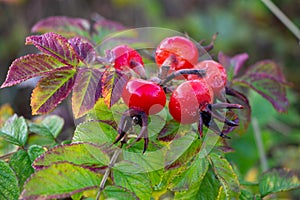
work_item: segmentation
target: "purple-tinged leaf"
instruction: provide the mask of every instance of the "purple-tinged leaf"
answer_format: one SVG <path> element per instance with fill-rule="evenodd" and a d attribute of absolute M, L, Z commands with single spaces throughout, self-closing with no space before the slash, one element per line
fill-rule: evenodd
<path fill-rule="evenodd" d="M 57 146 L 51 149 L 43 154 L 34 161 L 33 166 L 36 169 L 40 169 L 51 164 L 65 161 L 88 168 L 93 169 L 99 168 L 109 164 L 109 157 L 100 147 L 90 143 L 75 143 L 73 144 Z"/>
<path fill-rule="evenodd" d="M 73 194 L 97 188 L 102 179 L 101 175 L 83 167 L 69 163 L 65 162 L 55 163 L 36 172 L 26 181 L 23 192 L 21 194 L 20 199 L 26 200 L 37 199 L 58 199 L 71 196 Z"/>
<path fill-rule="evenodd" d="M 218 55 L 218 61 L 225 67 L 227 74 L 228 81 L 230 81 L 240 73 L 242 67 L 249 57 L 247 53 L 238 54 L 232 57 L 230 57 L 221 52 Z"/>
<path fill-rule="evenodd" d="M 119 31 L 126 29 L 126 27 L 120 23 L 115 21 L 109 20 L 101 16 L 97 15 L 95 25 L 94 23 L 94 28 L 97 30 L 106 29 L 112 32 Z"/>
<path fill-rule="evenodd" d="M 51 56 L 43 54 L 31 54 L 19 58 L 14 61 L 11 65 L 9 69 L 7 77 L 5 81 L 2 85 L 1 88 L 12 86 L 29 79 L 37 76 L 41 76 L 49 74 L 52 70 L 65 66 L 66 65 L 62 63 L 58 61 L 58 60 Z"/>
<path fill-rule="evenodd" d="M 104 97 L 104 101 L 109 108 L 116 103 L 121 97 L 123 89 L 128 81 L 130 77 L 128 74 L 124 74 L 117 71 L 112 71 L 114 70 L 107 69 L 104 73 L 102 79 L 102 96 Z"/>
<path fill-rule="evenodd" d="M 92 109 L 97 101 L 101 95 L 101 79 L 103 72 L 102 73 L 99 69 L 87 68 L 78 68 L 78 70 L 73 91 L 72 100 L 72 107 L 75 118 L 78 118 L 82 116 L 87 113 L 90 109 Z"/>
<path fill-rule="evenodd" d="M 251 120 L 251 108 L 248 100 L 246 96 L 240 92 L 232 88 L 228 87 L 226 87 L 226 92 L 227 96 L 226 97 L 229 101 L 231 103 L 238 104 L 243 106 L 243 109 L 236 109 L 235 108 L 234 113 L 238 115 L 238 118 L 239 126 L 235 127 L 234 128 L 235 131 L 240 134 L 244 133 L 247 130 Z M 229 126 L 227 130 L 225 125 L 224 129 L 224 133 L 225 135 L 228 131 L 232 131 L 230 127 Z M 236 119 L 234 119 L 234 115 L 230 116 L 226 116 L 230 119 L 234 121 L 238 120 Z"/>
<path fill-rule="evenodd" d="M 51 33 L 46 33 L 42 35 L 36 35 L 30 36 L 26 38 L 26 43 L 24 44 L 32 44 L 35 46 L 44 53 L 45 53 L 56 58 L 61 62 L 67 65 L 74 66 L 74 67 L 78 65 L 79 61 L 78 55 L 72 46 L 65 37 L 62 36 L 58 34 L 50 32 Z"/>
<path fill-rule="evenodd" d="M 93 20 L 95 21 L 93 27 L 92 37 L 94 42 L 97 43 L 101 41 L 108 35 L 117 31 L 121 31 L 126 29 L 126 27 L 121 24 L 117 22 L 106 19 L 105 18 L 97 14 L 93 16 Z"/>
<path fill-rule="evenodd" d="M 275 62 L 269 60 L 265 60 L 259 62 L 248 68 L 244 75 L 238 78 L 234 79 L 234 83 L 239 83 L 247 86 L 253 89 L 263 97 L 269 101 L 278 112 L 287 112 L 288 107 L 289 103 L 286 94 L 286 87 L 288 84 L 285 78 L 283 73 L 280 68 Z"/>
<path fill-rule="evenodd" d="M 32 114 L 42 114 L 47 113 L 53 110 L 62 100 L 66 98 L 71 91 L 74 85 L 75 79 L 76 70 L 69 66 L 58 69 L 49 75 L 43 78 L 38 82 L 37 87 L 33 90 L 32 94 L 31 101 Z"/>
<path fill-rule="evenodd" d="M 51 32 L 55 32 L 63 35 L 67 37 L 73 37 L 77 35 L 80 35 L 86 37 L 89 35 L 90 25 L 89 21 L 85 19 L 79 18 L 74 18 L 63 16 L 53 16 L 46 18 L 39 21 L 32 27 L 31 32 L 38 32 L 42 33 Z"/>
<path fill-rule="evenodd" d="M 76 37 L 69 39 L 69 42 L 73 47 L 79 57 L 80 60 L 86 64 L 92 64 L 96 59 L 96 52 L 93 47 L 92 44 L 86 41 L 83 41 L 83 39 L 79 37 Z"/>

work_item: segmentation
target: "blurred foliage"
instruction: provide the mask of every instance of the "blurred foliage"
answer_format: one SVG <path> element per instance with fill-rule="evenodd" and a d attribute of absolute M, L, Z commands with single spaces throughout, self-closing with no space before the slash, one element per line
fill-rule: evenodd
<path fill-rule="evenodd" d="M 300 72 L 299 64 L 299 42 L 286 28 L 260 1 L 234 0 L 225 1 L 221 0 L 188 0 L 184 1 L 176 0 L 153 0 L 149 1 L 127 0 L 66 0 L 62 1 L 58 0 L 12 0 L 0 0 L 0 82 L 4 81 L 8 67 L 15 58 L 34 51 L 29 47 L 24 47 L 25 37 L 30 34 L 31 26 L 42 18 L 55 15 L 63 15 L 75 17 L 81 17 L 89 19 L 93 13 L 98 13 L 107 18 L 120 22 L 129 27 L 137 27 L 154 26 L 168 28 L 184 32 L 197 41 L 204 39 L 209 42 L 214 33 L 219 33 L 213 53 L 214 58 L 220 50 L 230 56 L 238 53 L 246 52 L 250 55 L 249 63 L 253 63 L 258 60 L 269 58 L 280 64 L 288 79 L 293 85 L 289 92 L 289 97 L 291 104 L 288 114 L 279 114 L 275 112 L 270 104 L 259 96 L 253 93 L 249 94 L 253 111 L 253 117 L 257 118 L 262 133 L 264 146 L 268 159 L 268 167 L 284 166 L 295 170 L 300 174 L 299 168 L 300 152 L 300 117 L 299 113 L 300 109 L 299 102 L 300 81 L 298 77 Z M 236 135 L 230 142 L 235 151 L 227 156 L 237 166 L 243 176 L 249 179 L 256 179 L 261 170 L 259 160 L 259 156 L 253 132 L 251 125 L 246 134 L 240 136 Z M 18 86 L 0 90 L 0 104 L 10 103 L 17 113 L 26 117 L 31 117 L 29 105 L 30 92 L 33 89 L 29 86 Z M 285 13 L 290 17 L 295 24 L 300 28 L 300 17 L 299 13 L 300 1 L 296 0 L 272 0 Z M 68 128 L 73 126 L 73 119 L 69 111 L 62 105 L 56 112 L 64 117 Z"/>

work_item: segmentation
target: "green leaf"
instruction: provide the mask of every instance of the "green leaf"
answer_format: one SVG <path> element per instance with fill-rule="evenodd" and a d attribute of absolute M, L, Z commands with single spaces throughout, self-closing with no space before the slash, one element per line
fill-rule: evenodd
<path fill-rule="evenodd" d="M 72 163 L 78 165 L 88 167 L 100 167 L 106 165 L 108 165 L 109 161 L 109 156 L 105 153 L 103 151 L 100 147 L 92 144 L 86 143 L 75 143 L 73 144 L 57 146 L 44 153 L 44 154 L 37 159 L 35 160 L 34 165 L 33 163 L 34 168 L 39 169 L 57 162 L 64 162 L 64 161 Z"/>
<path fill-rule="evenodd" d="M 101 122 L 91 121 L 89 122 L 85 122 L 77 126 L 73 137 L 73 142 L 88 142 L 93 143 L 98 145 L 102 145 L 106 144 L 111 145 L 114 141 L 117 135 L 117 131 L 108 124 L 103 123 Z"/>
<path fill-rule="evenodd" d="M 14 172 L 9 166 L 7 163 L 1 160 L 0 161 L 0 199 L 15 200 L 17 200 L 19 196 L 20 192 L 18 184 L 17 178 Z"/>
<path fill-rule="evenodd" d="M 262 196 L 263 197 L 269 194 L 279 192 L 285 191 L 297 188 L 300 188 L 300 181 L 298 176 L 294 173 L 293 172 L 286 169 L 273 169 L 264 173 L 261 178 L 259 185 L 260 192 Z"/>
<path fill-rule="evenodd" d="M 57 69 L 47 76 L 42 78 L 38 83 L 35 89 L 33 90 L 31 98 L 31 102 L 32 114 L 44 114 L 49 112 L 53 110 L 60 102 L 66 98 L 73 88 L 75 80 L 76 71 L 73 67 L 67 66 L 66 67 Z"/>
<path fill-rule="evenodd" d="M 138 142 L 140 143 L 137 143 L 129 149 L 125 149 L 123 152 L 123 159 L 127 161 L 133 163 L 138 166 L 144 170 L 144 172 L 149 172 L 164 168 L 164 156 L 167 148 L 155 149 L 152 152 L 151 145 L 149 148 L 143 155 L 142 151 L 142 148 L 138 148 L 143 146 L 143 142 Z M 127 169 L 135 172 L 134 168 L 129 166 Z"/>
<path fill-rule="evenodd" d="M 197 138 L 199 137 L 194 132 L 190 132 L 185 135 L 180 137 L 173 140 L 166 154 L 165 161 L 165 168 L 168 169 L 176 168 L 184 164 L 194 157 L 199 151 L 201 146 L 201 140 Z"/>
<path fill-rule="evenodd" d="M 228 199 L 232 200 L 233 199 L 239 199 L 240 191 L 240 185 L 238 179 L 238 178 L 229 162 L 223 157 L 220 155 L 213 153 L 211 153 L 209 157 L 211 160 L 215 174 L 218 178 L 223 188 L 227 198 Z"/>
<path fill-rule="evenodd" d="M 217 178 L 215 177 L 214 173 L 210 170 L 208 170 L 201 183 L 202 184 L 195 185 L 187 191 L 183 192 L 175 192 L 175 196 L 174 199 L 182 200 L 186 199 L 187 200 L 195 199 L 200 200 L 216 200 L 218 197 L 219 192 L 221 187 L 219 182 Z"/>
<path fill-rule="evenodd" d="M 151 186 L 155 192 L 156 191 L 163 190 L 161 189 L 165 186 L 162 184 L 161 184 L 163 179 L 164 171 L 164 169 L 159 169 L 159 170 L 148 172 L 149 179 L 151 183 Z"/>
<path fill-rule="evenodd" d="M 32 145 L 28 148 L 28 152 L 27 152 L 31 161 L 31 163 L 33 163 L 35 159 L 41 155 L 46 151 L 42 146 L 36 145 Z"/>
<path fill-rule="evenodd" d="M 173 191 L 186 191 L 195 186 L 201 184 L 202 180 L 207 172 L 209 164 L 206 158 L 199 158 L 199 155 L 191 164 L 190 166 L 179 174 L 172 180 L 170 185 L 169 188 Z"/>
<path fill-rule="evenodd" d="M 105 104 L 104 99 L 105 98 L 100 98 L 96 103 L 94 107 L 92 114 L 91 112 L 92 117 L 98 120 L 103 120 L 110 121 L 114 120 L 114 118 L 112 110 Z"/>
<path fill-rule="evenodd" d="M 50 115 L 45 118 L 39 123 L 33 123 L 29 124 L 30 131 L 32 132 L 40 135 L 49 137 L 54 139 L 54 137 L 55 139 L 62 130 L 64 123 L 64 119 L 58 116 L 54 115 Z"/>
<path fill-rule="evenodd" d="M 0 130 L 0 136 L 4 138 L 7 141 L 13 144 L 20 146 L 24 146 L 27 141 L 28 135 L 28 128 L 25 119 L 22 117 L 17 117 L 17 115 L 13 115 L 5 124 Z"/>
<path fill-rule="evenodd" d="M 33 172 L 34 174 L 34 170 L 31 165 L 32 164 L 30 158 L 28 154 L 25 150 L 19 150 L 12 156 L 9 162 L 9 164 L 14 171 L 18 179 L 20 187 L 20 189 L 22 189 L 25 182 L 30 176 Z"/>
<path fill-rule="evenodd" d="M 254 199 L 254 196 L 252 192 L 251 191 L 244 188 L 242 189 L 241 190 L 240 200 L 245 200 Z"/>
<path fill-rule="evenodd" d="M 149 199 L 151 195 L 152 191 L 151 185 L 149 180 L 147 176 L 147 174 L 129 173 L 125 173 L 125 172 L 113 169 L 113 179 L 116 185 L 119 186 L 126 188 L 131 191 L 135 193 L 140 199 Z"/>
<path fill-rule="evenodd" d="M 105 199 L 110 199 L 127 200 L 134 200 L 138 199 L 134 193 L 133 193 L 129 190 L 125 188 L 118 186 L 109 185 L 108 187 L 107 185 L 103 191 L 103 194 Z"/>
<path fill-rule="evenodd" d="M 22 193 L 20 198 L 25 200 L 36 199 L 41 198 L 46 199 L 64 198 L 76 193 L 98 187 L 100 183 L 101 179 L 101 175 L 97 174 L 91 170 L 69 163 L 56 163 L 50 166 L 38 171 L 31 176 L 25 184 L 24 189 Z"/>

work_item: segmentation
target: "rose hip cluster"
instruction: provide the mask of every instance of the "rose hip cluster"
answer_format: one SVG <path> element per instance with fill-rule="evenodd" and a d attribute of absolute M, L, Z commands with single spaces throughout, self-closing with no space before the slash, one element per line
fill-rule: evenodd
<path fill-rule="evenodd" d="M 198 131 L 201 138 L 202 136 L 203 125 L 209 128 L 223 138 L 230 138 L 219 129 L 214 120 L 215 119 L 231 127 L 238 126 L 238 120 L 231 120 L 226 118 L 220 111 L 222 109 L 242 109 L 241 105 L 221 101 L 224 97 L 227 78 L 225 68 L 218 62 L 211 60 L 207 60 L 199 61 L 199 52 L 197 47 L 192 41 L 185 37 L 177 36 L 165 38 L 158 46 L 155 52 L 155 60 L 160 72 L 155 81 L 145 80 L 146 75 L 142 58 L 137 51 L 125 45 L 115 47 L 112 51 L 115 57 L 114 64 L 115 69 L 122 72 L 132 70 L 142 78 L 133 78 L 126 83 L 122 93 L 122 99 L 129 109 L 125 111 L 121 119 L 118 129 L 118 133 L 115 143 L 121 140 L 124 142 L 126 138 L 126 134 L 131 130 L 134 125 L 139 125 L 141 129 L 140 133 L 131 145 L 144 138 L 144 152 L 146 151 L 149 142 L 148 135 L 148 116 L 156 114 L 163 110 L 167 102 L 167 97 L 166 93 L 170 93 L 168 108 L 171 115 L 176 121 L 182 124 L 189 124 L 198 123 Z M 176 80 L 179 84 L 174 90 L 166 84 L 172 80 Z"/>

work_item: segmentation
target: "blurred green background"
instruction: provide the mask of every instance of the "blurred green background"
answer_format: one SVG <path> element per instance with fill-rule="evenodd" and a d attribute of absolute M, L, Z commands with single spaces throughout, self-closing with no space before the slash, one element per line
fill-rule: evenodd
<path fill-rule="evenodd" d="M 299 104 L 300 78 L 300 47 L 299 42 L 296 38 L 264 5 L 260 0 L 153 0 L 149 1 L 131 0 L 0 0 L 0 83 L 4 81 L 9 66 L 14 59 L 34 51 L 32 47 L 24 45 L 25 37 L 30 34 L 31 27 L 39 20 L 46 17 L 56 15 L 64 15 L 89 19 L 93 13 L 97 13 L 109 19 L 117 21 L 131 28 L 152 26 L 168 28 L 187 33 L 194 39 L 198 41 L 204 39 L 209 42 L 213 34 L 219 32 L 213 52 L 214 58 L 220 50 L 230 56 L 240 53 L 247 52 L 250 58 L 246 64 L 250 65 L 262 59 L 271 59 L 280 64 L 287 78 L 293 85 L 287 92 L 291 103 L 288 114 L 279 114 L 275 112 L 271 105 L 259 96 L 253 93 L 249 94 L 253 111 L 253 117 L 258 120 L 259 129 L 263 139 L 264 152 L 267 156 L 267 168 L 283 166 L 290 168 L 300 174 L 300 118 L 299 114 L 300 108 Z M 249 180 L 255 180 L 262 169 L 259 153 L 254 135 L 253 126 L 250 126 L 246 134 L 240 136 L 235 134 L 230 142 L 236 151 L 228 156 L 238 167 L 243 177 Z M 32 88 L 15 86 L 0 91 L 0 104 L 10 103 L 17 114 L 30 118 L 30 95 Z M 300 0 L 272 0 L 300 28 Z M 291 194 L 283 194 L 290 198 L 295 198 L 299 192 L 295 191 Z M 67 121 L 67 125 L 72 126 L 73 121 Z M 65 111 L 61 111 L 60 115 L 64 115 Z"/>

